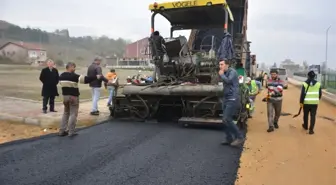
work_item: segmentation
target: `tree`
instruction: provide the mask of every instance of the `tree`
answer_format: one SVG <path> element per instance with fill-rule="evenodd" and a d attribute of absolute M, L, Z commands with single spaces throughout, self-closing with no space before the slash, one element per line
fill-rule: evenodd
<path fill-rule="evenodd" d="M 97 53 L 98 55 L 109 56 L 123 56 L 126 44 L 132 41 L 127 41 L 123 38 L 113 39 L 106 36 L 98 37 L 87 36 L 79 37 L 69 37 L 69 29 L 58 29 L 51 33 L 46 32 L 42 30 L 30 27 L 24 28 L 8 23 L 8 26 L 4 27 L 0 30 L 0 35 L 1 39 L 7 40 L 28 42 L 35 43 L 40 43 L 48 52 L 48 56 L 53 55 L 56 57 L 52 60 L 59 59 L 65 61 L 66 58 L 72 59 L 76 59 L 79 55 L 82 58 L 78 58 L 78 62 L 83 64 L 85 60 L 86 61 L 92 60 L 93 56 Z"/>
<path fill-rule="evenodd" d="M 75 60 L 79 61 L 83 61 L 84 60 L 83 57 L 79 56 L 75 58 L 77 59 Z"/>
<path fill-rule="evenodd" d="M 64 62 L 62 60 L 58 59 L 55 61 L 55 64 L 58 66 L 64 66 Z"/>

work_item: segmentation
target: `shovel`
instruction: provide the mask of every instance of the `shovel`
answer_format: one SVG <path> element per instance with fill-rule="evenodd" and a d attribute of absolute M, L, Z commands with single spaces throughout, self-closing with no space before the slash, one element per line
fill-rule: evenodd
<path fill-rule="evenodd" d="M 300 115 L 302 108 L 301 106 L 298 113 L 299 114 L 294 115 L 293 118 L 294 118 Z"/>

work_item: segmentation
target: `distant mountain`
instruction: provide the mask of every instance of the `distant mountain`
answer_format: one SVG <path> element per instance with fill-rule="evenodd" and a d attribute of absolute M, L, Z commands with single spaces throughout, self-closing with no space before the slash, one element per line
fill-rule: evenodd
<path fill-rule="evenodd" d="M 55 32 L 48 32 L 38 29 L 28 28 L 23 28 L 11 23 L 1 20 L 0 21 L 0 46 L 10 41 L 17 42 L 19 41 L 37 44 L 46 49 L 49 57 L 55 60 L 61 60 L 65 62 L 69 61 L 73 61 L 79 64 L 85 65 L 90 64 L 95 55 L 104 56 L 113 56 L 115 55 L 120 57 L 123 56 L 125 45 L 126 47 L 127 41 L 121 38 L 117 39 L 112 39 L 105 36 L 100 37 L 96 38 L 90 36 L 80 37 L 70 37 L 71 33 L 67 29 L 59 30 L 55 30 Z"/>

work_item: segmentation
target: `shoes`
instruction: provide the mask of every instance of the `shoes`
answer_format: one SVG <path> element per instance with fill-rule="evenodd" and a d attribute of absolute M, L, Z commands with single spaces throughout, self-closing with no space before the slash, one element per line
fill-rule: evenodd
<path fill-rule="evenodd" d="M 75 133 L 70 133 L 67 131 L 63 131 L 65 132 L 60 132 L 59 131 L 58 136 L 62 137 L 66 136 L 73 137 L 78 135 L 78 133 L 74 132 Z"/>
<path fill-rule="evenodd" d="M 308 130 L 308 127 L 303 124 L 302 123 L 302 127 L 304 130 Z"/>
<path fill-rule="evenodd" d="M 245 138 L 242 139 L 237 139 L 233 141 L 230 145 L 233 146 L 238 146 L 242 144 L 243 142 L 244 144 Z"/>
<path fill-rule="evenodd" d="M 229 145 L 233 142 L 226 141 L 224 141 L 220 143 L 222 144 L 220 145 Z"/>
<path fill-rule="evenodd" d="M 308 134 L 313 135 L 314 133 L 314 131 L 313 130 L 309 130 Z"/>
<path fill-rule="evenodd" d="M 74 132 L 75 133 L 71 133 L 67 136 L 69 137 L 73 137 L 78 135 L 78 133 Z"/>
<path fill-rule="evenodd" d="M 267 130 L 267 132 L 273 132 L 274 131 L 274 127 L 269 127 Z"/>
<path fill-rule="evenodd" d="M 50 110 L 50 112 L 59 112 L 55 110 L 54 110 Z"/>
<path fill-rule="evenodd" d="M 66 131 L 62 132 L 59 132 L 58 135 L 59 136 L 61 137 L 69 135 L 68 134 L 68 132 Z"/>
<path fill-rule="evenodd" d="M 93 115 L 99 115 L 99 111 L 94 111 L 89 114 Z"/>
<path fill-rule="evenodd" d="M 276 129 L 280 128 L 279 127 L 277 122 L 274 122 L 274 128 Z"/>

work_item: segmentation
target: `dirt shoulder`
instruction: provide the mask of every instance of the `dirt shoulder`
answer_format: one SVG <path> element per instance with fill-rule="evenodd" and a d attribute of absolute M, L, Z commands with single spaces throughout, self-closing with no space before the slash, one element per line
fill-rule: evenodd
<path fill-rule="evenodd" d="M 279 130 L 272 133 L 267 133 L 266 103 L 261 102 L 262 94 L 256 101 L 256 111 L 253 119 L 249 121 L 248 139 L 245 144 L 245 149 L 242 154 L 240 168 L 238 172 L 239 178 L 235 185 L 330 185 L 336 185 L 336 123 L 332 121 L 322 118 L 323 116 L 335 119 L 336 108 L 323 101 L 319 106 L 315 129 L 315 135 L 309 135 L 301 127 L 303 114 L 296 118 L 292 118 L 292 115 L 297 114 L 299 106 L 298 103 L 299 89 L 293 86 L 289 86 L 289 89 L 285 91 L 282 112 L 293 114 L 288 116 L 281 116 L 279 123 Z"/>
<path fill-rule="evenodd" d="M 0 121 L 0 144 L 16 140 L 25 139 L 34 137 L 57 132 L 57 128 L 49 128 L 45 129 L 37 126 L 23 124 L 10 122 L 4 121 Z"/>

